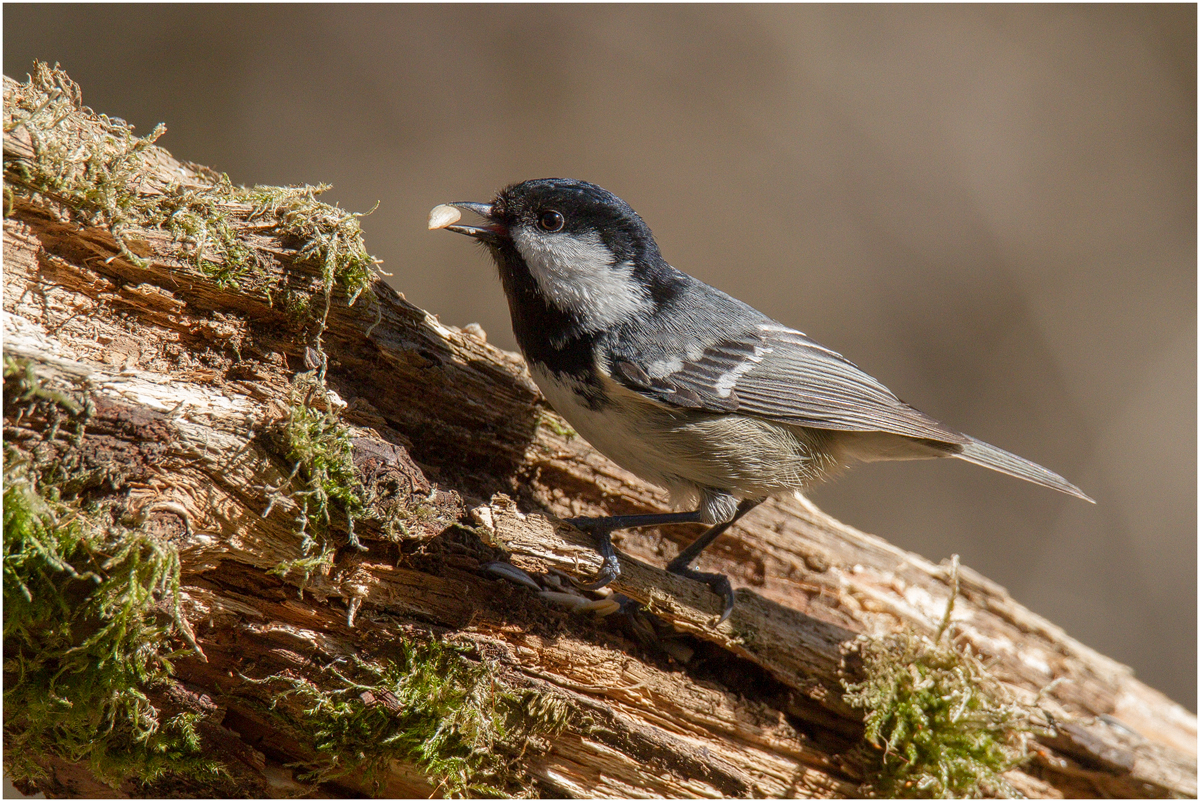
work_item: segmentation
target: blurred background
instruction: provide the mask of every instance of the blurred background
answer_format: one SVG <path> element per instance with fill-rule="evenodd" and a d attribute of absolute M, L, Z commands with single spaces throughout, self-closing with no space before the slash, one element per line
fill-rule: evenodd
<path fill-rule="evenodd" d="M 34 59 L 60 63 L 81 85 L 86 104 L 148 132 L 160 121 L 169 128 L 159 143 L 177 156 L 227 172 L 235 184 L 333 183 L 326 199 L 362 213 L 369 247 L 407 298 L 454 325 L 480 322 L 494 344 L 514 348 L 504 299 L 489 259 L 459 236 L 425 230 L 428 209 L 447 200 L 488 200 L 499 186 L 531 177 L 566 176 L 597 182 L 627 200 L 650 223 L 668 261 L 845 354 L 907 401 L 951 425 L 1057 470 L 1097 499 L 1095 506 L 956 461 L 865 466 L 811 495 L 817 504 L 847 522 L 937 561 L 954 553 L 1081 641 L 1135 668 L 1139 678 L 1196 710 L 1197 272 L 1196 5 L 1115 6 L 339 5 L 7 5 L 3 7 L 3 73 L 23 81 Z"/>

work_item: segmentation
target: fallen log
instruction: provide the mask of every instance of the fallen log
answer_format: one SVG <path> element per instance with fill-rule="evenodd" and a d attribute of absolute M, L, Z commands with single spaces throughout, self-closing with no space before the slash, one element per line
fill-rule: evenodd
<path fill-rule="evenodd" d="M 586 537 L 559 518 L 666 510 L 664 495 L 594 452 L 542 400 L 518 356 L 490 346 L 479 329 L 457 330 L 407 302 L 377 276 L 354 215 L 318 201 L 319 187 L 235 187 L 227 177 L 175 158 L 122 122 L 91 112 L 64 73 L 40 64 L 28 84 L 4 78 L 5 771 L 23 791 L 69 796 L 520 795 L 559 796 L 852 796 L 863 795 L 1196 796 L 1195 716 L 1010 598 L 1004 589 L 958 563 L 937 565 L 837 522 L 802 499 L 768 503 L 714 544 L 702 567 L 727 573 L 738 587 L 734 616 L 717 626 L 720 602 L 706 587 L 661 570 L 694 532 L 667 529 L 618 535 L 624 573 L 607 594 L 577 590 L 600 564 Z"/>

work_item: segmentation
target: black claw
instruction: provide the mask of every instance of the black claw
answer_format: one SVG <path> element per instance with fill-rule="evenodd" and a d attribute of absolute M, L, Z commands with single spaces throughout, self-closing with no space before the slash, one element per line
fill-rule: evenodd
<path fill-rule="evenodd" d="M 592 582 L 580 587 L 586 590 L 593 591 L 604 587 L 621 576 L 620 564 L 614 547 L 611 541 L 611 533 L 613 529 L 606 525 L 605 519 L 577 518 L 565 520 L 569 524 L 591 534 L 595 540 L 596 548 L 602 559 L 601 566 Z"/>
<path fill-rule="evenodd" d="M 621 573 L 619 562 L 615 554 L 612 554 L 605 557 L 600 568 L 597 573 L 593 582 L 579 586 L 583 589 L 591 591 L 599 590 L 620 577 Z"/>
<path fill-rule="evenodd" d="M 666 569 L 671 573 L 706 584 L 718 595 L 722 596 L 724 603 L 723 611 L 717 622 L 718 625 L 728 619 L 735 606 L 735 596 L 730 582 L 724 575 L 697 571 L 693 569 L 672 564 Z"/>
<path fill-rule="evenodd" d="M 733 611 L 735 603 L 735 597 L 731 588 L 728 593 L 725 594 L 725 605 L 722 613 L 717 622 L 718 627 L 722 623 L 727 620 Z"/>

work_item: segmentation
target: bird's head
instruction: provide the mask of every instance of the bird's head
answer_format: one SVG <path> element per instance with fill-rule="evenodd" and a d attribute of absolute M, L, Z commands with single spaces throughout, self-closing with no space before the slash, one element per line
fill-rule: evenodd
<path fill-rule="evenodd" d="M 483 225 L 442 224 L 438 226 L 476 239 L 490 248 L 508 288 L 511 279 L 524 271 L 532 281 L 534 291 L 560 311 L 571 315 L 584 330 L 597 330 L 618 324 L 629 316 L 643 312 L 652 304 L 653 286 L 663 263 L 650 229 L 627 203 L 601 187 L 578 180 L 550 178 L 525 181 L 502 189 L 491 203 L 457 202 L 445 205 L 477 214 L 484 219 Z"/>

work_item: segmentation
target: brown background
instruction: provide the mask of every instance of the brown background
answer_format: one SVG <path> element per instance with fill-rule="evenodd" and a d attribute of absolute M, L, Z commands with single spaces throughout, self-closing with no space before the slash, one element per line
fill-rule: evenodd
<path fill-rule="evenodd" d="M 63 64 L 94 108 L 148 130 L 162 120 L 170 131 L 160 142 L 177 156 L 225 170 L 237 184 L 332 182 L 331 197 L 353 211 L 379 207 L 364 223 L 370 247 L 408 298 L 456 326 L 477 320 L 496 344 L 513 347 L 503 298 L 488 260 L 459 236 L 424 231 L 428 208 L 447 200 L 487 200 L 505 182 L 562 175 L 595 181 L 628 200 L 652 226 L 669 261 L 841 351 L 917 407 L 963 430 L 1052 467 L 1096 497 L 1097 507 L 957 462 L 866 466 L 812 495 L 820 507 L 936 561 L 955 553 L 1084 642 L 1135 667 L 1142 679 L 1196 709 L 1196 7 L 1174 6 L 94 6 L 4 5 L 4 73 L 22 80 L 34 58 Z"/>

